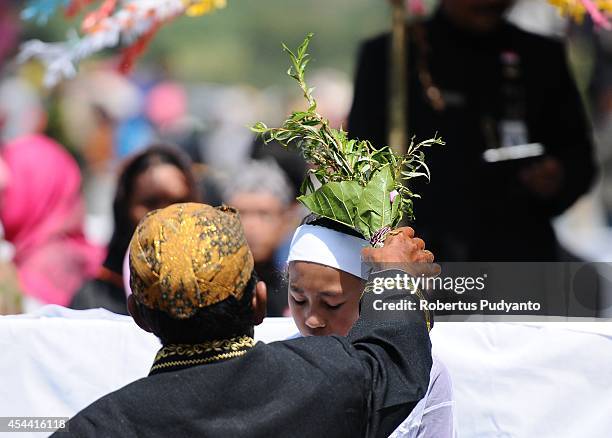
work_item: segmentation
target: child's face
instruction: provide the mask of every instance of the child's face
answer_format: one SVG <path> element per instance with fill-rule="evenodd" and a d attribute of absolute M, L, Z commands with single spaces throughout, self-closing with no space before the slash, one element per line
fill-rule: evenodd
<path fill-rule="evenodd" d="M 360 278 L 337 269 L 315 263 L 296 261 L 289 264 L 289 278 L 288 299 L 292 316 L 301 334 L 307 336 L 337 335 L 346 336 L 358 317 L 360 295 L 366 283 Z"/>

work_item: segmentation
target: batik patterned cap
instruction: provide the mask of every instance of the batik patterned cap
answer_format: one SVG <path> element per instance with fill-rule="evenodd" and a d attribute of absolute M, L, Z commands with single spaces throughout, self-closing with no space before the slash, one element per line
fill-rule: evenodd
<path fill-rule="evenodd" d="M 129 248 L 130 270 L 130 286 L 137 301 L 150 308 L 163 311 L 177 319 L 188 319 L 199 309 L 220 302 L 231 296 L 240 299 L 253 270 L 254 262 L 236 210 L 224 206 L 216 208 L 204 204 L 184 203 L 151 212 L 141 221 L 134 234 Z"/>

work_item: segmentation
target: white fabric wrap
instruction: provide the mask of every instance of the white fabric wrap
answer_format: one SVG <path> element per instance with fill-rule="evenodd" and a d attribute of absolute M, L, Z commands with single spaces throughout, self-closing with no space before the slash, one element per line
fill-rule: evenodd
<path fill-rule="evenodd" d="M 311 225 L 302 225 L 295 231 L 290 248 L 287 263 L 294 261 L 303 261 L 316 263 L 338 269 L 367 280 L 368 272 L 362 268 L 361 257 L 361 249 L 370 245 L 367 240 L 352 236 L 324 227 Z"/>

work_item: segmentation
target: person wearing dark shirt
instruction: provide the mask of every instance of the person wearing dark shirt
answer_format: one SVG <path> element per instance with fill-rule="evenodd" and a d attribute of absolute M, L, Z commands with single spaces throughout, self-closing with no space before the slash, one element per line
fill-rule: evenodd
<path fill-rule="evenodd" d="M 564 47 L 559 42 L 523 31 L 504 20 L 504 13 L 513 2 L 509 0 L 443 0 L 433 18 L 409 26 L 407 123 L 410 136 L 422 141 L 438 133 L 446 142 L 446 146 L 431 149 L 427 154 L 428 165 L 438 176 L 429 183 L 417 184 L 413 189 L 423 197 L 415 201 L 416 226 L 441 261 L 557 261 L 557 243 L 550 220 L 564 211 L 589 189 L 595 173 L 589 128 L 580 98 L 566 62 Z M 352 137 L 371 140 L 373 144 L 386 144 L 389 125 L 388 101 L 390 36 L 384 35 L 365 42 L 361 47 L 356 76 L 354 100 L 349 119 L 349 132 Z M 518 145 L 528 145 L 532 158 L 499 160 L 500 153 Z"/>
<path fill-rule="evenodd" d="M 228 207 L 215 208 L 201 204 L 177 204 L 149 214 L 139 225 L 130 244 L 131 295 L 128 301 L 130 312 L 140 327 L 157 335 L 163 344 L 154 361 L 149 375 L 98 400 L 69 420 L 66 432 L 59 432 L 54 436 L 145 437 L 387 437 L 410 412 L 427 390 L 432 361 L 431 348 L 423 311 L 377 312 L 374 300 L 393 303 L 415 299 L 411 293 L 390 288 L 379 295 L 365 291 L 362 303 L 362 315 L 346 338 L 337 336 L 310 337 L 266 344 L 253 342 L 253 326 L 261 322 L 265 314 L 266 286 L 257 280 L 253 269 L 254 263 L 236 211 Z M 426 272 L 431 270 L 433 257 L 419 246 L 411 229 L 398 229 L 389 236 L 383 248 L 366 248 L 362 252 L 365 261 L 377 266 L 386 261 L 399 262 L 401 267 L 417 260 Z M 370 280 L 374 285 L 399 275 L 402 271 L 390 270 L 372 274 Z"/>
<path fill-rule="evenodd" d="M 287 288 L 283 268 L 274 260 L 283 243 L 297 225 L 299 216 L 294 200 L 291 184 L 287 175 L 273 158 L 268 158 L 260 160 L 250 160 L 236 168 L 226 179 L 222 192 L 224 203 L 238 210 L 247 240 L 255 261 L 255 269 L 260 279 L 266 283 L 268 293 L 267 316 L 279 317 L 288 315 Z"/>

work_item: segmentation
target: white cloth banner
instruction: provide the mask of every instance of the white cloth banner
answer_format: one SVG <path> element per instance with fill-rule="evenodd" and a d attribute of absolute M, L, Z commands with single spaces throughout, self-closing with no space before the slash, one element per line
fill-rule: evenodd
<path fill-rule="evenodd" d="M 577 322 L 553 323 L 528 323 L 438 322 L 432 332 L 434 351 L 451 373 L 456 403 L 456 422 L 459 437 L 572 438 L 576 437 L 609 438 L 612 434 L 612 324 Z M 75 311 L 48 305 L 36 314 L 0 317 L 0 416 L 71 416 L 101 396 L 146 375 L 159 345 L 155 337 L 139 329 L 129 317 L 120 316 L 101 310 Z M 266 342 L 285 339 L 297 331 L 291 318 L 269 318 L 256 331 L 256 339 Z"/>

